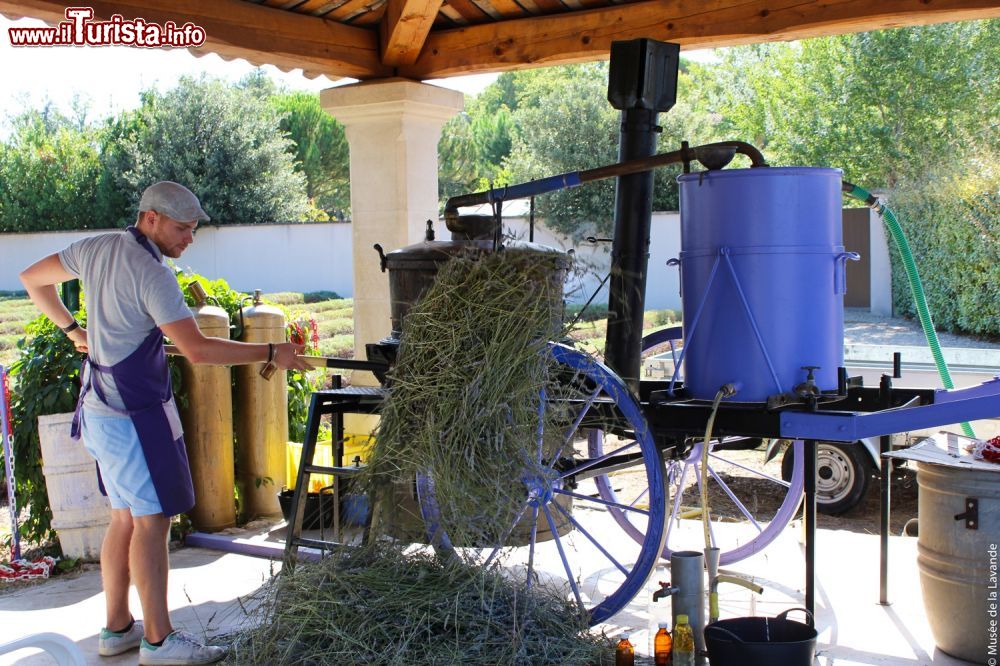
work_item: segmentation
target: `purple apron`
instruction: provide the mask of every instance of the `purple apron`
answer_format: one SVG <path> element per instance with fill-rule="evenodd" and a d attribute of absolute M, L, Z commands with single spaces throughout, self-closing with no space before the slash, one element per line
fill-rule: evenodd
<path fill-rule="evenodd" d="M 154 328 L 136 350 L 126 358 L 113 366 L 100 365 L 88 357 L 83 363 L 91 369 L 81 390 L 72 427 L 72 438 L 80 438 L 80 418 L 85 395 L 91 388 L 103 403 L 113 410 L 129 417 L 135 427 L 154 487 L 164 515 L 171 516 L 188 511 L 196 502 L 181 424 L 173 397 L 169 371 L 163 346 L 164 336 L 159 328 Z M 125 410 L 118 410 L 110 406 L 98 382 L 93 381 L 93 372 L 100 372 L 111 376 L 125 406 Z M 142 234 L 130 226 L 128 230 L 145 249 L 159 262 L 159 257 Z"/>

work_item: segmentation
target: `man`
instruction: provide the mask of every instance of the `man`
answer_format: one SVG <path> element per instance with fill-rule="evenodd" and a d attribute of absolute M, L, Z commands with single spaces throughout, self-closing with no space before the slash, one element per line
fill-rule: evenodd
<path fill-rule="evenodd" d="M 82 433 L 85 447 L 95 458 L 112 507 L 112 519 L 102 545 L 101 568 L 107 607 L 106 626 L 100 634 L 99 653 L 108 657 L 139 646 L 139 664 L 208 664 L 224 657 L 223 648 L 202 645 L 190 635 L 172 628 L 167 608 L 168 540 L 171 517 L 193 507 L 194 495 L 179 418 L 173 400 L 163 341 L 166 335 L 190 362 L 230 365 L 269 361 L 284 369 L 309 369 L 299 355 L 303 348 L 294 344 L 245 343 L 203 336 L 184 301 L 172 269 L 163 263 L 163 256 L 177 259 L 192 242 L 199 220 L 209 220 L 196 196 L 181 184 L 163 180 L 148 187 L 141 197 L 136 225 L 121 232 L 86 238 L 28 267 L 19 275 L 33 303 L 71 338 L 77 350 L 88 353 L 81 376 L 83 385 L 74 423 L 74 437 Z M 59 299 L 55 285 L 74 278 L 82 279 L 87 302 L 88 330 L 80 326 Z M 143 621 L 133 620 L 128 603 L 129 584 L 134 582 L 141 600 Z"/>

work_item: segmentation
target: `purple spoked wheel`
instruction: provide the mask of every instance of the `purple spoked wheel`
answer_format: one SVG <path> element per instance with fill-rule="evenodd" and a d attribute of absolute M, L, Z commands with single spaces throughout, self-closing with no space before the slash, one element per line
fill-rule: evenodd
<path fill-rule="evenodd" d="M 661 452 L 655 445 L 637 402 L 622 380 L 605 366 L 584 353 L 552 342 L 548 351 L 557 362 L 585 381 L 587 397 L 559 404 L 542 396 L 539 409 L 561 409 L 560 414 L 570 413 L 558 452 L 547 459 L 543 454 L 542 418 L 534 447 L 537 454 L 514 483 L 523 484 L 524 500 L 517 518 L 501 542 L 490 548 L 454 547 L 442 521 L 432 476 L 426 474 L 417 476 L 417 491 L 429 543 L 441 551 L 457 551 L 487 566 L 500 560 L 529 587 L 541 583 L 558 586 L 587 613 L 591 624 L 603 623 L 630 602 L 642 589 L 663 548 L 666 511 L 664 464 Z M 597 477 L 587 471 L 612 459 L 617 469 L 631 470 L 650 490 L 642 507 L 630 506 L 601 496 L 586 477 Z M 620 446 L 596 456 L 587 454 L 586 432 L 580 426 L 595 409 L 615 413 L 617 430 L 630 432 L 630 438 Z M 507 545 L 515 529 L 526 520 L 530 528 L 525 545 Z M 614 515 L 627 516 L 624 524 L 636 531 L 622 539 L 622 524 Z M 546 539 L 540 538 L 538 527 L 547 528 Z M 572 498 L 572 510 L 565 508 L 566 498 Z"/>

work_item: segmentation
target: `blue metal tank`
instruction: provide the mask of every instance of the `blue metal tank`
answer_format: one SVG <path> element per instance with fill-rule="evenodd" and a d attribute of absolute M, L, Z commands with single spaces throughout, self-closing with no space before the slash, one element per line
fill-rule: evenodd
<path fill-rule="evenodd" d="M 683 382 L 695 399 L 712 400 L 722 384 L 737 383 L 739 392 L 729 400 L 743 402 L 762 402 L 772 395 L 791 391 L 808 378 L 803 366 L 816 366 L 815 381 L 821 391 L 837 389 L 837 368 L 843 365 L 843 301 L 846 259 L 857 257 L 843 250 L 841 212 L 841 170 L 824 168 L 753 168 L 702 172 L 680 175 L 681 249 L 680 261 L 684 335 Z"/>

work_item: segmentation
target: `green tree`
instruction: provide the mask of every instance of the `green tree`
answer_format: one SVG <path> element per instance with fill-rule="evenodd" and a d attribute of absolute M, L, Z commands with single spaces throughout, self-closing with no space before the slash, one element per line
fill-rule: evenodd
<path fill-rule="evenodd" d="M 12 135 L 7 144 L 0 144 L 0 232 L 19 232 L 97 228 L 103 226 L 95 216 L 96 181 L 100 170 L 96 132 L 88 128 L 79 129 L 47 105 L 40 110 L 27 112 L 14 119 Z"/>
<path fill-rule="evenodd" d="M 995 67 L 1000 54 L 998 21 L 946 24 L 827 37 L 790 44 L 759 45 L 726 51 L 712 92 L 724 126 L 765 149 L 771 163 L 838 167 L 844 169 L 846 177 L 870 188 L 892 188 L 908 177 L 923 177 L 934 162 L 964 155 L 970 135 L 983 136 L 996 118 L 998 89 Z"/>
<path fill-rule="evenodd" d="M 137 200 L 139 195 L 125 175 L 133 171 L 135 148 L 144 133 L 148 132 L 147 121 L 142 109 L 153 103 L 153 95 L 148 91 L 142 94 L 143 108 L 122 112 L 118 116 L 106 118 L 99 134 L 100 146 L 100 171 L 96 185 L 95 202 L 97 219 L 102 221 L 100 226 L 109 228 L 122 227 L 135 222 Z"/>
<path fill-rule="evenodd" d="M 912 247 L 935 323 L 943 328 L 992 336 L 1000 335 L 995 305 L 1000 257 L 996 161 L 1000 148 L 997 120 L 1000 115 L 1000 83 L 995 66 L 1000 59 L 1000 20 L 937 25 L 830 37 L 788 45 L 767 45 L 728 50 L 714 80 L 705 90 L 726 131 L 738 134 L 763 147 L 771 164 L 840 167 L 846 178 L 868 189 L 886 189 Z M 898 312 L 912 314 L 911 296 L 896 251 L 892 251 L 894 304 Z"/>
<path fill-rule="evenodd" d="M 585 170 L 618 161 L 620 113 L 607 102 L 608 68 L 606 63 L 585 64 L 519 72 L 512 79 L 516 102 L 512 115 L 514 127 L 511 153 L 505 163 L 515 183 L 571 171 Z M 615 180 L 611 179 L 541 196 L 537 199 L 537 211 L 550 227 L 578 238 L 593 233 L 606 236 L 611 233 L 613 225 Z M 699 116 L 684 94 L 691 83 L 689 75 L 683 70 L 679 80 L 678 102 L 673 109 L 657 117 L 662 129 L 657 150 L 662 152 L 679 148 L 682 139 L 697 140 L 713 135 L 711 119 Z M 655 173 L 654 210 L 671 210 L 677 207 L 676 177 L 679 168 L 659 168 Z M 498 98 L 509 98 L 509 93 L 503 92 Z"/>
<path fill-rule="evenodd" d="M 275 130 L 279 125 L 278 112 L 253 91 L 230 86 L 219 80 L 185 78 L 164 94 L 148 91 L 137 117 L 128 119 L 117 131 L 112 190 L 132 193 L 132 200 L 150 183 L 164 179 L 181 182 L 197 193 L 214 224 L 285 222 L 301 220 L 308 207 L 304 177 L 295 170 L 288 139 Z"/>
<path fill-rule="evenodd" d="M 268 101 L 281 117 L 279 127 L 291 142 L 297 171 L 302 172 L 306 182 L 306 193 L 313 205 L 335 218 L 344 219 L 349 217 L 350 199 L 349 166 L 349 150 L 343 126 L 320 107 L 318 94 L 305 92 L 286 92 L 273 97 Z"/>
<path fill-rule="evenodd" d="M 470 100 L 466 111 L 449 120 L 443 127 L 438 149 L 439 159 L 439 196 L 444 199 L 457 195 L 509 183 L 509 176 L 504 167 L 504 162 L 510 153 L 512 145 L 513 121 L 511 111 L 505 104 L 495 107 L 483 103 L 482 96 Z"/>
<path fill-rule="evenodd" d="M 480 182 L 491 182 L 494 174 L 483 162 L 473 134 L 473 120 L 468 113 L 462 112 L 444 124 L 438 146 L 438 156 L 439 196 L 442 200 L 461 194 L 480 189 Z"/>

